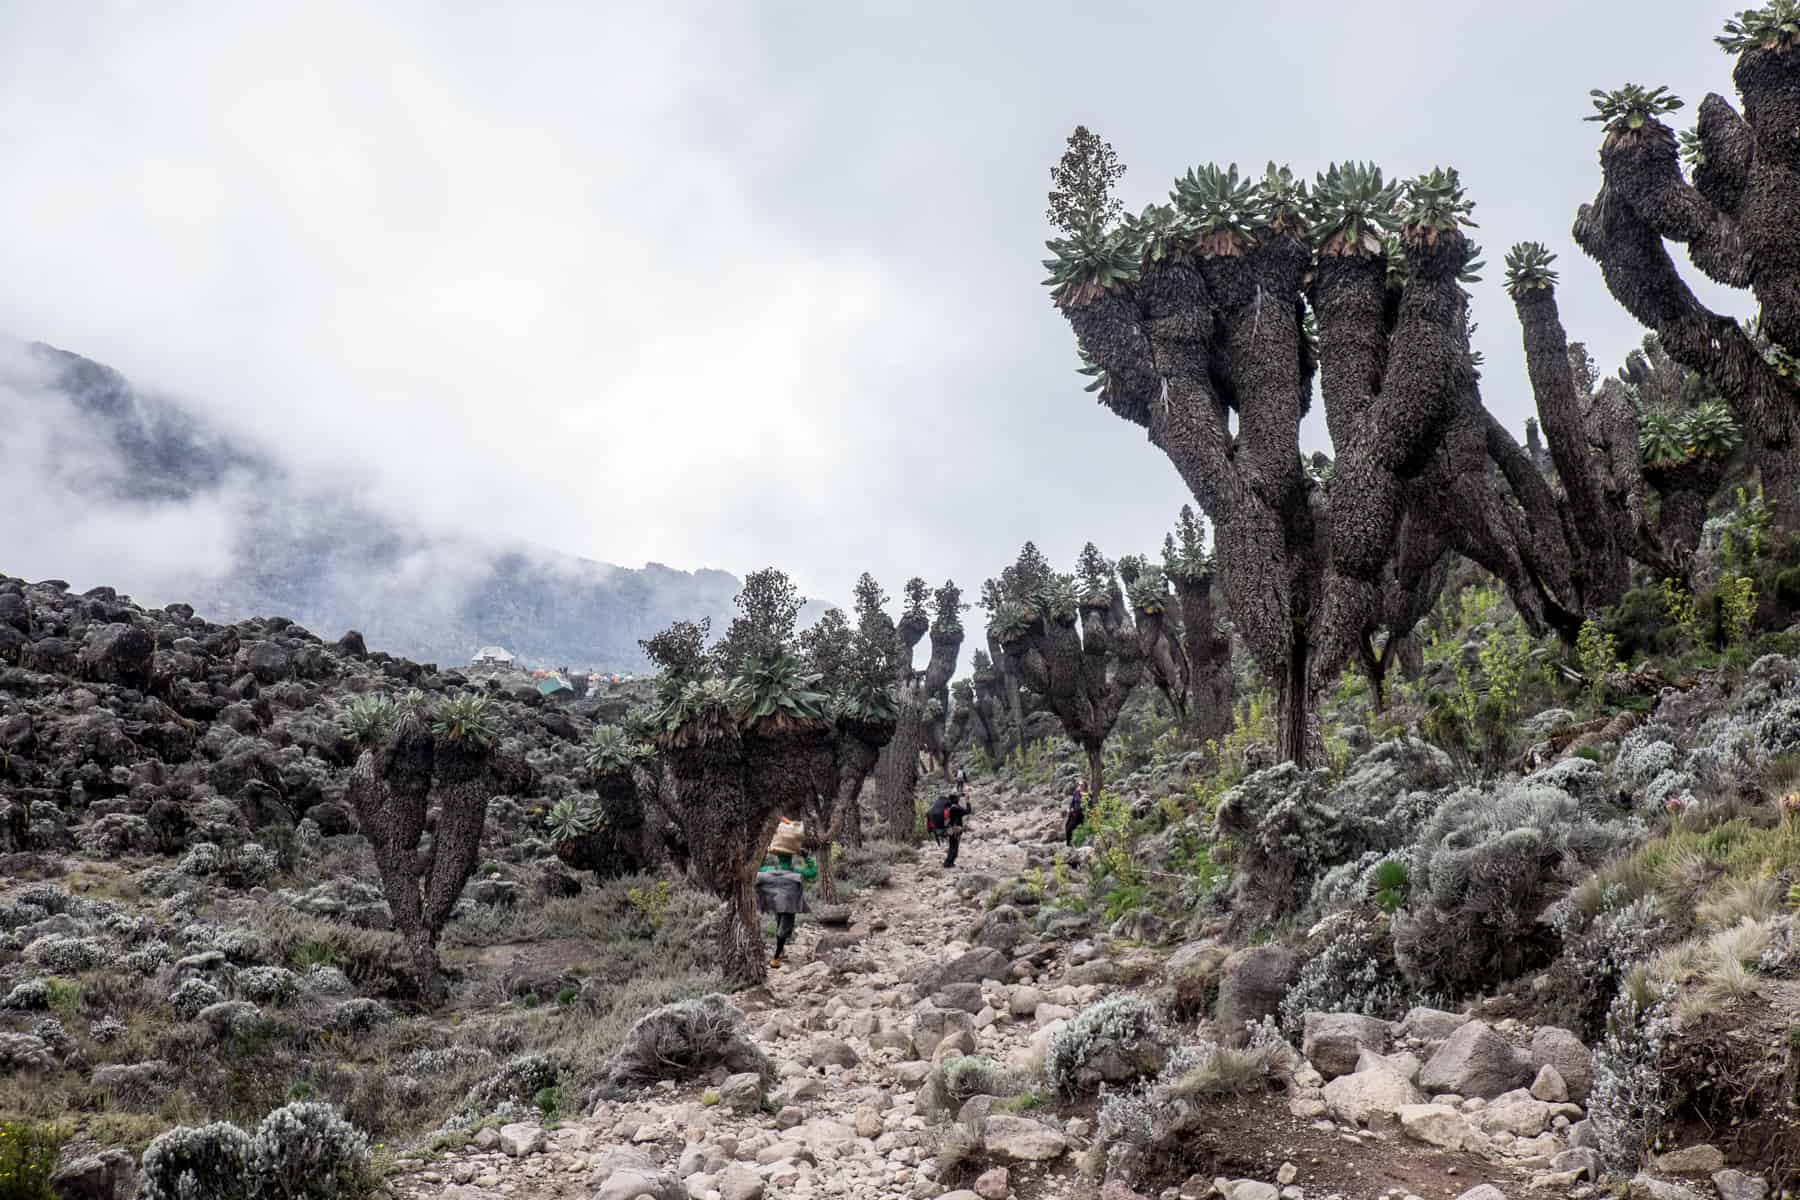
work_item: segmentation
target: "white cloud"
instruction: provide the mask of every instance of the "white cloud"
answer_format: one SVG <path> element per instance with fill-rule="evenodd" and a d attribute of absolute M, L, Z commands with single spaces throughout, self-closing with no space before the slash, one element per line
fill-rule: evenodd
<path fill-rule="evenodd" d="M 0 331 L 59 344 L 193 402 L 336 479 L 368 477 L 375 500 L 438 524 L 626 563 L 790 568 L 807 592 L 843 600 L 857 571 L 873 568 L 892 592 L 913 572 L 975 586 L 1030 537 L 1065 561 L 1091 536 L 1111 554 L 1154 547 L 1185 494 L 1160 455 L 1080 392 L 1071 338 L 1037 286 L 1045 173 L 1073 122 L 1087 120 L 1122 149 L 1132 203 L 1159 198 L 1168 176 L 1195 161 L 1287 159 L 1309 172 L 1334 156 L 1376 157 L 1401 172 L 1449 161 L 1471 182 L 1491 268 L 1477 295 L 1489 406 L 1517 428 L 1529 405 L 1513 319 L 1497 280 L 1506 244 L 1537 237 L 1562 253 L 1569 332 L 1613 365 L 1638 336 L 1566 234 L 1596 182 L 1586 88 L 1669 78 L 1694 103 L 1706 87 L 1729 90 L 1728 63 L 1707 40 L 1734 3 L 1477 6 L 1363 1 L 1329 11 L 1293 0 L 1270 7 L 844 6 L 351 4 L 12 4 L 0 49 L 0 224 Z"/>

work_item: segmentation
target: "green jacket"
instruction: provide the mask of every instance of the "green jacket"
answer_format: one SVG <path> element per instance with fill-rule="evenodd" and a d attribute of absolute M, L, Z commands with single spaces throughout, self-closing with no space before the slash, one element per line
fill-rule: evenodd
<path fill-rule="evenodd" d="M 773 864 L 766 864 L 759 869 L 759 873 L 779 870 L 797 872 L 805 882 L 810 883 L 817 878 L 817 865 L 810 856 L 804 858 L 801 866 L 797 868 L 793 865 L 793 855 L 776 855 L 777 862 Z"/>

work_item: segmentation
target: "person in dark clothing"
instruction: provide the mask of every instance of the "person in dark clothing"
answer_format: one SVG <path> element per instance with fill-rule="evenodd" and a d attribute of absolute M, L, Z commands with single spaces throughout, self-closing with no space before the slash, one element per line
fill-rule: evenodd
<path fill-rule="evenodd" d="M 758 873 L 755 890 L 758 912 L 774 914 L 776 921 L 776 947 L 770 966 L 778 968 L 784 965 L 785 948 L 793 936 L 796 914 L 809 911 L 804 894 L 804 884 L 816 878 L 817 868 L 810 857 L 804 857 L 800 865 L 796 865 L 792 853 L 777 853 L 774 864 L 763 866 Z"/>
<path fill-rule="evenodd" d="M 1075 833 L 1085 822 L 1089 805 L 1086 790 L 1083 784 L 1077 783 L 1072 790 L 1065 820 L 1065 845 L 1072 847 Z"/>
<path fill-rule="evenodd" d="M 948 849 L 943 865 L 947 868 L 955 866 L 965 822 L 971 811 L 966 799 L 953 793 L 943 793 L 927 813 L 927 829 L 940 841 L 948 840 Z"/>

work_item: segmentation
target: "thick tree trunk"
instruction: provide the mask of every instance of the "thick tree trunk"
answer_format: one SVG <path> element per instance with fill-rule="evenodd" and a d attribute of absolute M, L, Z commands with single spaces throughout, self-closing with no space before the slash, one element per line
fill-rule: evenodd
<path fill-rule="evenodd" d="M 915 844 L 920 840 L 916 810 L 916 785 L 919 768 L 919 753 L 923 743 L 924 703 L 915 684 L 901 698 L 899 717 L 893 739 L 883 748 L 877 768 L 878 808 L 889 838 L 900 842 Z"/>
<path fill-rule="evenodd" d="M 406 934 L 404 941 L 413 964 L 420 1003 L 430 1009 L 439 1008 L 446 1001 L 448 989 L 443 976 L 434 934 L 424 929 L 416 929 Z"/>
<path fill-rule="evenodd" d="M 1297 630 L 1288 665 L 1276 689 L 1277 711 L 1277 747 L 1280 758 L 1304 769 L 1316 762 L 1314 739 L 1311 727 L 1312 698 L 1308 689 L 1308 650 L 1303 631 Z"/>
<path fill-rule="evenodd" d="M 759 983 L 767 977 L 767 952 L 754 900 L 754 867 L 728 887 L 720 919 L 717 949 L 720 974 L 727 979 L 750 984 Z"/>
<path fill-rule="evenodd" d="M 1103 743 L 1089 739 L 1082 744 L 1086 754 L 1088 763 L 1087 780 L 1089 795 L 1097 801 L 1103 795 Z"/>
<path fill-rule="evenodd" d="M 1752 459 L 1758 470 L 1765 500 L 1779 524 L 1786 528 L 1800 527 L 1800 451 L 1790 443 L 1778 446 L 1764 445 L 1753 447 Z"/>
<path fill-rule="evenodd" d="M 1187 726 L 1193 736 L 1203 741 L 1222 739 L 1233 724 L 1234 687 L 1230 637 L 1218 629 L 1213 600 L 1212 578 L 1178 579 L 1174 582 L 1181 607 L 1183 648 L 1188 659 Z"/>

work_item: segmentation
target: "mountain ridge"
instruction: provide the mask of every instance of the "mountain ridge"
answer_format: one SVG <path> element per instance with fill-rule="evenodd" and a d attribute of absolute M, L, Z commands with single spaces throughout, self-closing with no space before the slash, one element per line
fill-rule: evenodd
<path fill-rule="evenodd" d="M 685 571 L 656 562 L 630 568 L 515 541 L 461 537 L 437 531 L 302 474 L 274 451 L 220 429 L 180 399 L 141 389 L 110 366 L 44 343 L 0 338 L 0 428 L 30 426 L 28 437 L 0 436 L 0 472 L 12 477 L 34 519 L 33 530 L 56 577 L 78 573 L 61 550 L 79 543 L 83 516 L 100 510 L 138 518 L 165 511 L 196 543 L 133 580 L 109 570 L 107 580 L 159 601 L 180 599 L 218 621 L 277 614 L 331 636 L 356 627 L 371 643 L 414 658 L 451 664 L 465 662 L 481 645 L 500 644 L 525 663 L 614 671 L 639 671 L 648 665 L 637 643 L 677 619 L 729 621 L 740 580 L 729 571 L 707 568 Z M 94 520 L 101 540 L 87 549 L 105 561 L 105 520 Z"/>

